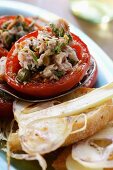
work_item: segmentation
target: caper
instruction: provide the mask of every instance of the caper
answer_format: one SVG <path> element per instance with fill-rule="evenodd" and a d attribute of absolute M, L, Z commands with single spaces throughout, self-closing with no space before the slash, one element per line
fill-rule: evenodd
<path fill-rule="evenodd" d="M 64 71 L 57 70 L 53 72 L 55 73 L 54 74 L 59 78 L 60 78 L 64 76 Z"/>
<path fill-rule="evenodd" d="M 19 70 L 16 77 L 17 81 L 21 83 L 29 81 L 29 80 L 31 76 L 31 71 L 27 69 L 23 68 Z"/>
<path fill-rule="evenodd" d="M 3 35 L 1 36 L 5 37 L 3 39 L 4 46 L 8 49 L 10 49 L 11 46 L 15 39 L 15 36 L 10 34 L 8 31 L 3 32 Z"/>
<path fill-rule="evenodd" d="M 67 60 L 68 58 L 68 60 L 72 65 L 73 66 L 78 63 L 76 62 L 78 61 L 76 61 L 73 59 L 68 57 Z"/>

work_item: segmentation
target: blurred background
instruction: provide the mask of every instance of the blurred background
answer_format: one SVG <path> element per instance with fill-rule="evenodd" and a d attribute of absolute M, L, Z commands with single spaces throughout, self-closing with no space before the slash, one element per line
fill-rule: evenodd
<path fill-rule="evenodd" d="M 75 26 L 82 30 L 84 32 L 98 44 L 110 57 L 113 61 L 113 0 L 18 0 L 23 2 L 30 3 L 34 5 L 50 11 L 66 19 L 70 22 Z M 2 2 L 4 0 L 0 0 L 2 4 Z"/>

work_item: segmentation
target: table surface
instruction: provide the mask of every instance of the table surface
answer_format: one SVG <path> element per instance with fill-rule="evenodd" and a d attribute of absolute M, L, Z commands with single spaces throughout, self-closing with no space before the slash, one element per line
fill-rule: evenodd
<path fill-rule="evenodd" d="M 92 24 L 88 22 L 78 19 L 72 14 L 70 9 L 69 6 L 69 0 L 19 0 L 21 1 L 33 4 L 40 7 L 52 12 L 66 19 L 70 22 L 75 26 L 82 30 L 84 32 L 91 38 L 107 53 L 109 57 L 113 60 L 113 21 L 107 24 L 98 25 L 96 24 Z"/>

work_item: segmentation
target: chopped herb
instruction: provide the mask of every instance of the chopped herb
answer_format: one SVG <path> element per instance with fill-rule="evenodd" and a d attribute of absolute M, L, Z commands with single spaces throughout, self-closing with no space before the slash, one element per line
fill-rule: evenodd
<path fill-rule="evenodd" d="M 61 52 L 62 48 L 63 48 L 67 45 L 64 43 L 61 43 L 57 44 L 58 45 L 54 48 L 53 52 L 57 54 L 59 54 Z"/>
<path fill-rule="evenodd" d="M 61 71 L 58 70 L 54 71 L 54 74 L 59 78 L 60 78 L 64 75 L 64 71 Z"/>
<path fill-rule="evenodd" d="M 31 50 L 30 51 L 34 61 L 35 62 L 37 63 L 38 61 L 38 59 L 34 52 Z"/>
<path fill-rule="evenodd" d="M 63 37 L 65 32 L 63 28 L 58 28 L 54 25 L 56 24 L 50 24 L 51 29 L 52 27 L 52 32 L 54 32 L 56 36 L 61 37 Z"/>
<path fill-rule="evenodd" d="M 51 29 L 52 27 L 52 32 L 54 32 L 58 37 L 58 28 L 56 28 L 54 24 L 50 24 Z"/>
<path fill-rule="evenodd" d="M 62 46 L 58 45 L 54 48 L 54 52 L 57 54 L 59 54 L 61 51 L 61 47 Z"/>
<path fill-rule="evenodd" d="M 63 48 L 68 44 L 64 43 L 61 43 L 60 46 L 62 48 Z"/>
<path fill-rule="evenodd" d="M 69 37 L 69 41 L 72 41 L 72 37 L 68 32 L 67 36 Z"/>

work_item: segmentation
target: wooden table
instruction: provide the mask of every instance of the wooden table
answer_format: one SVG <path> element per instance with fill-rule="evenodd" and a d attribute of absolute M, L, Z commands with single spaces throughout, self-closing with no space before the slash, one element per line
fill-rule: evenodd
<path fill-rule="evenodd" d="M 74 25 L 80 29 L 84 32 L 98 44 L 109 56 L 113 61 L 113 22 L 111 22 L 108 24 L 104 24 L 100 25 L 92 24 L 82 20 L 78 19 L 72 15 L 72 14 L 69 7 L 69 0 L 20 0 L 26 2 L 31 3 L 45 9 L 50 11 L 66 19 Z"/>

